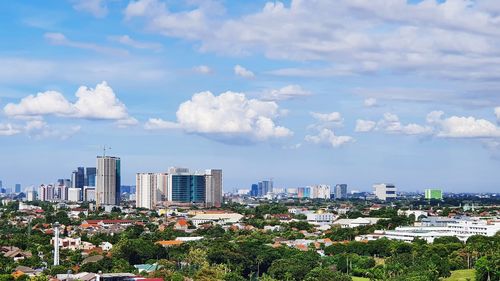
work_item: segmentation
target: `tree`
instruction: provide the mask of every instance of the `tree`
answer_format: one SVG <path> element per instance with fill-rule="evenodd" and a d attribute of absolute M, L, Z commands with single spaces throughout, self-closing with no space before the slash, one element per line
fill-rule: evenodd
<path fill-rule="evenodd" d="M 475 267 L 476 273 L 475 273 L 477 281 L 487 281 L 500 280 L 500 253 L 497 252 L 493 255 L 484 256 L 480 258 L 476 261 Z"/>
<path fill-rule="evenodd" d="M 349 275 L 334 271 L 328 268 L 321 267 L 317 267 L 313 269 L 306 275 L 306 276 L 304 280 L 307 281 L 352 281 L 352 279 Z"/>

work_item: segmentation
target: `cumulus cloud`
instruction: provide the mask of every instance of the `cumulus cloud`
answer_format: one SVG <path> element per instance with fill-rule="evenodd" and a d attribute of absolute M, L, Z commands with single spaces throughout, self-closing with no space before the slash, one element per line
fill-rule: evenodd
<path fill-rule="evenodd" d="M 246 78 L 254 78 L 255 76 L 253 72 L 239 65 L 236 65 L 234 68 L 234 73 L 239 76 Z"/>
<path fill-rule="evenodd" d="M 375 121 L 358 119 L 356 122 L 355 132 L 368 132 L 373 130 L 374 129 L 375 129 L 377 123 Z"/>
<path fill-rule="evenodd" d="M 288 137 L 294 133 L 289 129 L 276 124 L 276 120 L 280 115 L 280 111 L 278 106 L 275 102 L 253 99 L 249 99 L 242 93 L 226 92 L 216 96 L 209 92 L 201 92 L 193 95 L 191 99 L 181 104 L 176 112 L 177 122 L 171 122 L 160 119 L 151 119 L 146 123 L 145 128 L 150 129 L 166 129 L 179 128 L 188 133 L 198 134 L 221 141 L 236 142 L 249 142 Z"/>
<path fill-rule="evenodd" d="M 4 107 L 4 111 L 7 116 L 14 117 L 19 117 L 53 115 L 62 117 L 81 118 L 88 119 L 115 120 L 127 123 L 133 122 L 133 119 L 129 115 L 126 107 L 116 96 L 112 88 L 105 82 L 97 84 L 96 88 L 89 88 L 85 86 L 80 86 L 75 95 L 77 99 L 75 103 L 68 101 L 61 93 L 54 91 L 49 91 L 28 96 L 24 98 L 18 103 L 9 103 Z"/>
<path fill-rule="evenodd" d="M 500 107 L 495 107 L 494 111 L 496 116 L 498 122 L 499 121 L 500 123 Z"/>
<path fill-rule="evenodd" d="M 108 9 L 106 4 L 106 0 L 73 0 L 73 8 L 76 10 L 89 13 L 93 15 L 93 16 L 97 18 L 101 18 L 105 17 L 108 13 Z"/>
<path fill-rule="evenodd" d="M 26 122 L 26 123 L 23 129 L 26 134 L 31 138 L 37 139 L 52 138 L 56 138 L 61 140 L 65 140 L 77 133 L 81 130 L 81 126 L 75 126 L 55 128 L 43 120 L 30 120 Z"/>
<path fill-rule="evenodd" d="M 279 89 L 275 89 L 267 91 L 264 92 L 263 97 L 264 100 L 272 100 L 277 101 L 293 99 L 312 95 L 312 93 L 311 92 L 304 89 L 300 86 L 298 85 L 288 85 Z"/>
<path fill-rule="evenodd" d="M 138 49 L 144 49 L 148 50 L 159 51 L 162 49 L 162 45 L 158 43 L 150 42 L 144 42 L 133 39 L 128 35 L 121 35 L 119 36 L 113 36 L 109 37 L 110 40 L 124 45 L 127 46 Z"/>
<path fill-rule="evenodd" d="M 305 140 L 312 143 L 317 144 L 325 145 L 330 147 L 337 148 L 346 144 L 354 141 L 353 137 L 347 136 L 337 136 L 332 129 L 324 128 L 320 130 L 318 134 L 314 135 L 306 135 Z"/>
<path fill-rule="evenodd" d="M 209 66 L 205 65 L 198 65 L 200 66 L 196 66 L 192 69 L 196 72 L 202 74 L 211 74 L 213 71 Z"/>
<path fill-rule="evenodd" d="M 364 101 L 364 106 L 367 107 L 373 107 L 377 105 L 377 100 L 374 98 L 366 98 Z"/>
<path fill-rule="evenodd" d="M 424 126 L 413 123 L 403 125 L 400 121 L 398 116 L 394 114 L 390 113 L 385 113 L 383 117 L 377 124 L 376 129 L 384 131 L 390 133 L 398 133 L 408 135 L 422 135 L 431 134 L 434 130 L 428 126 Z"/>
<path fill-rule="evenodd" d="M 338 123 L 343 121 L 343 120 L 340 113 L 338 112 L 324 113 L 312 112 L 310 113 L 312 117 L 321 122 L 334 122 Z"/>
<path fill-rule="evenodd" d="M 434 125 L 439 129 L 436 135 L 437 137 L 454 138 L 496 138 L 500 137 L 500 128 L 490 121 L 484 119 L 480 119 L 470 116 L 469 117 L 453 116 L 447 118 L 443 118 L 444 113 L 441 111 L 432 111 L 427 118 L 428 122 Z"/>

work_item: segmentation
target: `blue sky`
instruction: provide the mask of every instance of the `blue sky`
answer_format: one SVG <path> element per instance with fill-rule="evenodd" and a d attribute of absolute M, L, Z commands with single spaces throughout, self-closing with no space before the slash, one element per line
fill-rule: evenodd
<path fill-rule="evenodd" d="M 367 190 L 376 182 L 393 182 L 402 190 L 422 190 L 429 187 L 440 187 L 447 191 L 498 191 L 500 179 L 500 95 L 500 2 L 493 0 L 478 1 L 326 0 L 269 2 L 263 1 L 60 0 L 56 1 L 9 1 L 1 4 L 0 44 L 0 178 L 8 187 L 18 182 L 26 186 L 54 182 L 57 178 L 68 177 L 76 166 L 93 166 L 102 145 L 112 146 L 111 153 L 122 158 L 123 183 L 133 184 L 136 171 L 164 171 L 171 166 L 186 166 L 192 169 L 223 168 L 226 191 L 248 187 L 259 179 L 274 178 L 276 187 L 292 187 L 324 183 L 328 184 L 347 183 L 350 189 Z"/>

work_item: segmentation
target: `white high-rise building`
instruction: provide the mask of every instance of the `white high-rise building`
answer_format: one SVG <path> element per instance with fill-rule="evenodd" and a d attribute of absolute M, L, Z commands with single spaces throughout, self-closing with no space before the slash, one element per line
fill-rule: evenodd
<path fill-rule="evenodd" d="M 141 208 L 153 209 L 156 207 L 157 203 L 166 200 L 168 190 L 167 186 L 168 182 L 168 173 L 136 173 L 136 207 Z"/>
<path fill-rule="evenodd" d="M 97 207 L 104 205 L 120 205 L 120 184 L 121 180 L 120 171 L 120 158 L 116 157 L 106 156 L 98 156 L 97 159 L 96 187 L 96 203 Z"/>
<path fill-rule="evenodd" d="M 95 187 L 91 187 L 85 186 L 84 189 L 83 200 L 87 202 L 90 202 L 95 201 Z"/>
<path fill-rule="evenodd" d="M 319 184 L 321 185 L 315 185 L 311 187 L 311 198 L 316 199 L 329 199 L 330 197 L 330 191 L 331 187 L 329 185 L 323 184 Z"/>
<path fill-rule="evenodd" d="M 68 196 L 67 200 L 72 202 L 76 202 L 80 201 L 81 195 L 81 189 L 79 188 L 68 188 Z"/>
<path fill-rule="evenodd" d="M 223 180 L 222 175 L 222 169 L 209 169 L 205 171 L 205 207 L 221 207 L 222 201 L 223 186 L 222 184 Z"/>
<path fill-rule="evenodd" d="M 54 199 L 54 186 L 49 184 L 50 185 L 46 185 L 42 184 L 39 188 L 39 200 L 42 201 L 53 201 Z"/>
<path fill-rule="evenodd" d="M 373 184 L 374 192 L 375 196 L 379 199 L 384 201 L 397 198 L 396 197 L 396 192 L 397 190 L 394 184 L 382 183 L 378 184 Z"/>
<path fill-rule="evenodd" d="M 35 201 L 37 199 L 37 195 L 36 191 L 27 191 L 27 201 Z"/>

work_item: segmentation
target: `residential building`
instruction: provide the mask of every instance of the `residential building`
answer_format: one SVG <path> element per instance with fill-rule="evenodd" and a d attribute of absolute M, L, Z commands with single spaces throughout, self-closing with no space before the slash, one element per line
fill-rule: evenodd
<path fill-rule="evenodd" d="M 92 202 L 96 200 L 95 195 L 95 187 L 86 187 L 88 186 L 84 187 L 83 198 L 84 201 L 87 202 Z"/>
<path fill-rule="evenodd" d="M 297 197 L 302 199 L 303 198 L 311 198 L 311 188 L 309 187 L 301 187 L 297 188 Z"/>
<path fill-rule="evenodd" d="M 165 173 L 136 173 L 136 207 L 141 208 L 151 209 L 155 209 L 158 202 L 160 202 L 167 197 L 167 182 L 168 175 Z"/>
<path fill-rule="evenodd" d="M 218 169 L 209 169 L 205 171 L 205 184 L 206 188 L 205 193 L 206 198 L 205 199 L 205 203 L 206 207 L 221 207 L 222 201 L 223 185 L 222 170 Z"/>
<path fill-rule="evenodd" d="M 315 199 L 329 199 L 330 197 L 330 189 L 331 189 L 329 185 L 322 184 L 320 185 L 315 185 L 311 187 L 310 186 L 311 194 L 310 198 Z"/>
<path fill-rule="evenodd" d="M 36 191 L 27 191 L 27 201 L 33 201 L 37 200 L 37 195 Z"/>
<path fill-rule="evenodd" d="M 82 194 L 82 189 L 78 188 L 68 188 L 68 198 L 67 200 L 72 202 L 76 202 L 80 201 L 81 197 L 82 197 L 81 192 Z"/>
<path fill-rule="evenodd" d="M 431 199 L 442 200 L 443 198 L 443 193 L 441 189 L 424 189 L 425 199 Z"/>
<path fill-rule="evenodd" d="M 343 199 L 347 198 L 347 184 L 337 184 L 334 189 L 334 195 L 335 199 Z"/>
<path fill-rule="evenodd" d="M 121 175 L 120 168 L 121 164 L 120 162 L 120 158 L 116 157 L 106 156 L 98 156 L 97 159 L 96 189 L 96 202 L 97 206 L 104 205 L 119 205 L 120 201 L 120 189 Z"/>
<path fill-rule="evenodd" d="M 380 200 L 386 201 L 387 200 L 395 199 L 396 197 L 396 192 L 397 190 L 394 184 L 380 183 L 382 184 L 377 184 L 373 185 L 374 191 L 375 196 Z"/>

